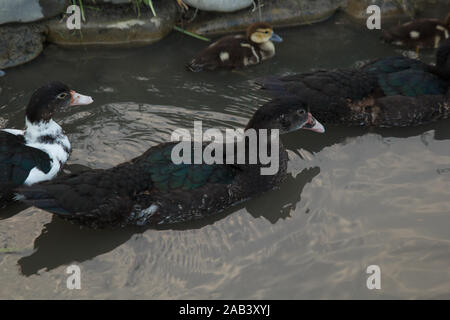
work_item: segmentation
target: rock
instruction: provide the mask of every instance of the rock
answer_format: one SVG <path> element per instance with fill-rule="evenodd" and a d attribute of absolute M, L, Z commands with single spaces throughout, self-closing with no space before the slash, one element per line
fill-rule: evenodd
<path fill-rule="evenodd" d="M 397 16 L 405 15 L 405 12 L 409 12 L 413 10 L 412 1 L 408 0 L 404 1 L 380 0 L 348 0 L 348 4 L 344 11 L 354 18 L 361 19 L 367 19 L 369 16 L 366 11 L 368 6 L 372 5 L 376 5 L 380 7 L 381 13 L 381 18 L 389 18 Z"/>
<path fill-rule="evenodd" d="M 55 16 L 65 11 L 69 4 L 69 0 L 0 0 L 0 25 L 3 24 L 13 22 L 31 22 Z"/>
<path fill-rule="evenodd" d="M 261 10 L 261 19 L 259 16 L 259 10 L 252 11 L 252 9 L 248 9 L 233 13 L 222 13 L 200 12 L 195 20 L 191 23 L 184 26 L 186 30 L 203 35 L 213 35 L 241 31 L 245 30 L 250 24 L 262 20 L 271 24 L 275 27 L 294 26 L 313 23 L 324 20 L 332 16 L 337 9 L 346 4 L 346 0 L 289 0 L 277 1 L 261 0 L 262 7 Z"/>
<path fill-rule="evenodd" d="M 52 19 L 46 23 L 49 30 L 48 37 L 48 41 L 60 45 L 125 45 L 134 44 L 145 45 L 158 41 L 168 34 L 173 28 L 177 15 L 178 10 L 175 1 L 154 1 L 154 5 L 157 16 L 155 17 L 147 6 L 141 6 L 139 17 L 134 6 L 126 5 L 101 5 L 96 8 L 88 7 L 84 7 L 86 22 L 81 22 L 81 30 L 69 30 L 66 25 L 66 20 Z"/>
<path fill-rule="evenodd" d="M 387 25 L 395 25 L 401 22 L 405 22 L 415 18 L 439 18 L 444 19 L 448 12 L 450 12 L 450 2 L 447 0 L 404 0 L 400 1 L 384 0 L 348 0 L 348 4 L 344 11 L 354 18 L 365 21 L 370 16 L 366 12 L 368 5 L 379 5 L 381 12 L 381 17 L 382 29 L 383 27 L 383 21 L 387 21 Z"/>
<path fill-rule="evenodd" d="M 0 26 L 0 68 L 7 68 L 23 64 L 37 57 L 42 52 L 45 39 L 44 35 L 45 29 L 43 26 L 36 24 L 27 24 L 23 25 L 19 24 L 7 24 L 9 25 Z"/>
<path fill-rule="evenodd" d="M 208 11 L 227 12 L 232 12 L 240 10 L 248 7 L 253 4 L 253 0 L 183 0 L 184 3 L 192 7 L 196 8 L 200 10 Z"/>
<path fill-rule="evenodd" d="M 100 4 L 125 4 L 130 3 L 133 1 L 131 0 L 86 0 L 86 3 L 89 4 L 97 5 Z"/>

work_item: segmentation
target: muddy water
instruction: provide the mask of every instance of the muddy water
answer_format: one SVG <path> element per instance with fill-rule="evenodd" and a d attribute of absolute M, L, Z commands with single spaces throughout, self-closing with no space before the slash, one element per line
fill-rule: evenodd
<path fill-rule="evenodd" d="M 412 129 L 370 130 L 354 128 L 328 127 L 325 135 L 297 131 L 282 138 L 290 151 L 289 178 L 281 188 L 227 211 L 213 219 L 164 230 L 145 230 L 130 228 L 118 230 L 100 230 L 81 229 L 38 209 L 14 206 L 2 211 L 0 218 L 0 247 L 10 248 L 11 252 L 0 254 L 0 298 L 289 298 L 450 298 L 450 120 Z M 69 83 L 76 91 L 94 96 L 95 104 L 70 110 L 56 117 L 69 135 L 74 151 L 65 171 L 75 171 L 85 167 L 107 168 L 138 155 L 151 146 L 168 140 L 173 129 L 180 127 L 192 128 L 194 120 L 202 120 L 204 127 L 230 128 L 244 126 L 248 118 L 267 97 L 253 86 L 251 80 L 263 75 L 306 71 L 316 68 L 352 67 L 368 59 L 403 53 L 378 41 L 378 36 L 338 16 L 322 24 L 278 31 L 285 41 L 279 45 L 276 59 L 245 71 L 192 74 L 184 71 L 183 65 L 205 43 L 177 33 L 150 47 L 137 49 L 63 49 L 51 46 L 36 60 L 24 66 L 9 70 L 6 76 L 0 79 L 0 127 L 23 127 L 24 108 L 33 89 L 50 80 L 56 79 Z M 81 267 L 82 290 L 68 290 L 66 286 L 66 267 L 75 263 Z M 366 269 L 370 264 L 381 267 L 381 290 L 368 290 Z M 422 59 L 433 61 L 433 52 L 423 51 Z"/>

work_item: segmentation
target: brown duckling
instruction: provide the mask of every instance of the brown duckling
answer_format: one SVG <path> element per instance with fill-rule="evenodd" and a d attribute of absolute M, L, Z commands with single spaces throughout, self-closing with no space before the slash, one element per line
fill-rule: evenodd
<path fill-rule="evenodd" d="M 275 54 L 275 47 L 273 42 L 281 42 L 282 38 L 274 32 L 272 27 L 268 24 L 259 22 L 253 24 L 248 27 L 246 35 L 230 35 L 221 38 L 201 51 L 187 66 L 190 71 L 197 72 L 204 70 L 213 70 L 217 68 L 242 68 L 251 65 L 258 64 L 268 59 L 272 58 Z"/>
<path fill-rule="evenodd" d="M 438 48 L 441 41 L 443 41 L 449 37 L 450 31 L 450 14 L 448 14 L 445 20 L 441 21 L 437 19 L 418 19 L 392 28 L 384 31 L 382 37 L 386 42 L 418 50 L 420 48 Z"/>

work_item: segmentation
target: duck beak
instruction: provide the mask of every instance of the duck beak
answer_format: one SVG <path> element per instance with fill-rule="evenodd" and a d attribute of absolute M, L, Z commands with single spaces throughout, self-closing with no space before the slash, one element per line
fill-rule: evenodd
<path fill-rule="evenodd" d="M 325 129 L 323 125 L 313 117 L 311 113 L 308 113 L 308 119 L 306 123 L 302 126 L 302 129 L 310 130 L 319 133 L 324 133 L 325 131 Z"/>
<path fill-rule="evenodd" d="M 279 35 L 273 32 L 269 40 L 275 42 L 282 42 L 283 40 Z"/>
<path fill-rule="evenodd" d="M 71 100 L 69 106 L 73 106 L 88 105 L 92 103 L 93 101 L 93 100 L 90 96 L 86 96 L 78 93 L 72 90 L 70 92 L 71 96 Z"/>

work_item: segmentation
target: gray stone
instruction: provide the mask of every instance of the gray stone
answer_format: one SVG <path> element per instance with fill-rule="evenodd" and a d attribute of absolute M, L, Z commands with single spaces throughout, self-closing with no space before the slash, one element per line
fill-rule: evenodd
<path fill-rule="evenodd" d="M 183 0 L 184 3 L 192 7 L 196 8 L 200 10 L 208 11 L 227 12 L 232 12 L 240 10 L 248 7 L 253 4 L 253 0 Z"/>
<path fill-rule="evenodd" d="M 398 16 L 405 15 L 405 12 L 410 12 L 413 8 L 413 1 L 409 0 L 402 1 L 382 0 L 348 0 L 348 4 L 344 11 L 353 17 L 359 19 L 366 19 L 369 15 L 366 11 L 368 6 L 372 5 L 376 5 L 380 7 L 381 11 L 381 17 L 386 18 L 396 17 Z"/>
<path fill-rule="evenodd" d="M 125 4 L 130 3 L 135 1 L 137 0 L 86 0 L 86 3 L 91 4 Z"/>
<path fill-rule="evenodd" d="M 55 16 L 65 11 L 69 4 L 69 0 L 0 0 L 0 25 L 2 24 L 14 22 L 31 22 Z"/>
<path fill-rule="evenodd" d="M 141 7 L 139 17 L 134 6 L 128 5 L 102 5 L 97 8 L 88 7 L 84 7 L 86 22 L 81 22 L 81 30 L 69 30 L 66 25 L 66 19 L 61 20 L 54 18 L 45 23 L 49 30 L 47 41 L 61 45 L 145 45 L 158 41 L 168 34 L 173 29 L 178 11 L 175 1 L 169 1 L 154 1 L 154 5 L 157 16 L 153 16 L 151 10 L 146 6 Z"/>
<path fill-rule="evenodd" d="M 36 58 L 43 50 L 43 44 L 45 39 L 44 35 L 45 29 L 43 26 L 35 24 L 28 24 L 24 25 L 18 24 L 10 24 L 8 25 L 0 26 L 0 68 L 7 68 L 23 64 Z"/>
<path fill-rule="evenodd" d="M 189 31 L 203 35 L 214 35 L 245 30 L 250 24 L 259 21 L 267 22 L 276 27 L 294 26 L 318 22 L 326 19 L 333 15 L 339 8 L 346 5 L 347 0 L 289 0 L 277 1 L 261 0 L 260 3 L 263 4 L 261 11 L 261 20 L 259 14 L 259 10 L 247 9 L 232 13 L 224 13 L 200 12 L 195 20 L 184 27 Z"/>
<path fill-rule="evenodd" d="M 365 22 L 369 16 L 366 12 L 367 7 L 370 5 L 375 5 L 379 6 L 381 10 L 382 24 L 383 26 L 383 21 L 393 22 L 397 23 L 401 21 L 407 21 L 413 18 L 440 18 L 444 19 L 450 9 L 450 4 L 449 0 L 404 0 L 400 1 L 384 0 L 348 0 L 348 4 L 344 9 L 345 12 L 354 18 L 362 20 Z"/>

